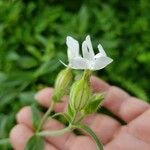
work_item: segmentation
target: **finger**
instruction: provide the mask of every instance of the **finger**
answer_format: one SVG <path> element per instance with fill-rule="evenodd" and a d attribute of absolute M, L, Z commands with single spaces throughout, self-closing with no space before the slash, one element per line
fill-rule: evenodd
<path fill-rule="evenodd" d="M 141 115 L 133 121 L 131 122 L 130 123 L 128 126 L 129 129 L 128 130 L 129 133 L 142 140 L 150 144 L 150 125 L 149 127 L 150 123 L 150 109 L 149 109 L 146 111 Z"/>
<path fill-rule="evenodd" d="M 142 150 L 140 149 L 144 150 L 148 150 L 150 149 L 150 145 L 144 141 L 139 138 L 136 137 L 128 132 L 128 128 L 127 127 L 123 127 L 115 136 L 113 140 L 109 143 L 107 145 L 106 144 L 104 149 L 107 150 Z"/>
<path fill-rule="evenodd" d="M 95 133 L 99 138 L 103 144 L 105 144 L 109 142 L 113 137 L 114 133 L 118 130 L 119 130 L 120 126 L 121 126 L 119 122 L 111 117 L 108 116 L 103 114 L 96 114 L 94 115 L 84 119 L 84 121 L 83 119 L 84 123 L 88 124 L 90 127 Z"/>
<path fill-rule="evenodd" d="M 71 144 L 70 142 L 68 148 L 69 146 L 69 150 L 97 150 L 97 148 L 96 144 L 90 137 L 86 136 L 77 136 Z"/>
<path fill-rule="evenodd" d="M 47 108 L 50 106 L 51 102 L 52 95 L 54 90 L 53 88 L 47 88 L 49 87 L 45 88 L 40 91 L 35 95 L 35 99 L 36 99 L 38 103 Z M 58 103 L 55 104 L 54 109 L 56 112 L 59 112 L 64 110 L 66 105 L 67 99 L 68 98 L 64 96 L 62 102 Z"/>
<path fill-rule="evenodd" d="M 22 124 L 18 124 L 20 125 L 16 125 L 11 131 L 10 136 L 10 140 L 12 145 L 15 150 L 24 150 L 26 144 L 29 139 L 33 134 L 32 130 L 30 129 L 26 126 Z M 45 150 L 50 150 L 48 149 L 55 150 L 59 150 L 57 149 L 53 146 L 46 142 L 45 143 Z"/>
<path fill-rule="evenodd" d="M 60 136 L 56 137 L 46 137 L 46 140 L 50 143 L 56 146 L 58 149 L 62 149 L 62 144 L 64 149 L 68 149 L 68 145 L 69 145 L 68 143 L 72 141 L 75 137 L 75 135 L 74 134 L 70 132 L 71 133 L 66 133 Z M 23 124 L 24 124 L 29 127 L 32 128 L 32 122 L 31 107 L 25 107 L 21 109 L 17 116 L 17 119 L 18 123 Z M 64 126 L 64 125 L 57 121 L 58 120 L 51 119 L 49 120 L 44 124 L 43 129 L 44 130 L 54 131 L 55 130 L 59 130 L 65 127 Z"/>
<path fill-rule="evenodd" d="M 150 107 L 149 104 L 146 103 L 136 98 L 130 96 L 126 93 L 120 89 L 112 86 L 113 87 L 110 87 L 106 95 L 103 105 L 104 106 L 109 110 L 126 122 L 129 122 L 137 117 Z"/>
<path fill-rule="evenodd" d="M 91 81 L 91 85 L 94 92 L 103 92 L 108 91 L 108 90 L 110 87 L 110 85 L 104 81 L 99 78 L 95 76 L 91 76 L 90 81 Z"/>
<path fill-rule="evenodd" d="M 103 103 L 104 108 L 105 107 L 113 113 L 119 117 L 123 120 L 127 122 L 129 122 L 134 119 L 141 114 L 150 107 L 150 105 L 136 98 L 130 96 L 125 92 L 119 88 L 114 86 L 110 86 L 106 83 L 104 81 L 97 79 L 99 78 L 93 77 L 92 76 L 92 81 L 93 85 L 92 85 L 95 90 L 101 92 L 101 91 L 106 93 L 105 99 Z M 96 84 L 96 88 L 95 86 Z"/>

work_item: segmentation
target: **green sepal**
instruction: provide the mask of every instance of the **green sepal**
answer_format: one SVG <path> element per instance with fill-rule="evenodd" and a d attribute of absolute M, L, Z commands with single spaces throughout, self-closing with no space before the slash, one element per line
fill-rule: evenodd
<path fill-rule="evenodd" d="M 33 135 L 28 141 L 26 145 L 24 150 L 44 150 L 44 139 L 43 138 L 39 136 Z"/>
<path fill-rule="evenodd" d="M 52 97 L 53 102 L 58 103 L 58 102 L 62 102 L 61 98 L 64 96 L 65 91 L 64 90 L 60 90 L 56 92 L 54 92 L 54 95 Z"/>
<path fill-rule="evenodd" d="M 72 70 L 71 68 L 68 68 L 61 70 L 58 75 L 56 79 L 54 88 L 55 90 L 54 89 L 54 94 L 52 98 L 52 101 L 56 103 L 61 102 L 61 98 L 66 94 L 67 94 L 69 90 L 73 80 L 73 75 Z"/>
<path fill-rule="evenodd" d="M 39 110 L 38 109 L 34 103 L 31 107 L 32 115 L 32 125 L 35 131 L 36 130 L 37 130 L 39 125 L 41 121 L 41 114 Z"/>
<path fill-rule="evenodd" d="M 101 103 L 104 98 L 102 94 L 96 94 L 94 95 L 90 98 L 89 102 L 86 107 L 85 107 L 83 111 L 85 115 L 86 114 L 90 114 L 96 112 L 99 107 Z"/>

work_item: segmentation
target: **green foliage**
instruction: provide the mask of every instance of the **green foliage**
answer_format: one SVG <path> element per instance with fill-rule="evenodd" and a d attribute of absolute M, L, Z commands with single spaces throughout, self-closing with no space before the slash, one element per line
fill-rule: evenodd
<path fill-rule="evenodd" d="M 149 0 L 133 0 L 128 2 L 117 0 L 110 0 L 106 1 L 96 0 L 92 1 L 82 0 L 73 1 L 65 0 L 67 1 L 33 0 L 1 0 L 0 3 L 0 132 L 0 138 L 4 138 L 8 137 L 10 129 L 15 123 L 15 115 L 21 107 L 28 104 L 32 104 L 34 100 L 33 96 L 35 92 L 45 86 L 52 86 L 55 78 L 59 70 L 63 68 L 58 60 L 60 59 L 66 61 L 66 50 L 65 39 L 68 34 L 80 40 L 83 40 L 87 34 L 90 34 L 94 42 L 95 40 L 94 47 L 100 42 L 110 57 L 114 58 L 114 62 L 104 70 L 98 72 L 99 76 L 113 84 L 120 86 L 134 96 L 141 98 L 146 101 L 150 99 L 149 94 L 150 58 L 149 44 L 150 42 L 150 32 L 149 28 L 150 24 L 149 20 L 150 16 L 149 10 L 150 6 Z"/>
<path fill-rule="evenodd" d="M 44 139 L 42 137 L 36 136 L 35 135 L 31 137 L 28 141 L 25 147 L 25 150 L 44 150 Z"/>

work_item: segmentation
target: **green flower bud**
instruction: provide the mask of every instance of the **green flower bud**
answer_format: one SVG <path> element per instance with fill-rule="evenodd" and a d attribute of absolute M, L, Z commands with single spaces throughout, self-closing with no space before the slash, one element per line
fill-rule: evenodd
<path fill-rule="evenodd" d="M 88 104 L 88 101 L 91 95 L 91 91 L 89 77 L 89 72 L 85 72 L 82 78 L 74 83 L 72 86 L 70 94 L 70 105 L 73 110 L 80 111 Z"/>
<path fill-rule="evenodd" d="M 71 68 L 67 68 L 61 71 L 60 72 L 57 77 L 55 82 L 55 86 L 53 87 L 55 87 L 54 92 L 52 99 L 54 102 L 60 102 L 62 97 L 66 94 L 67 94 L 67 90 L 68 91 L 70 86 L 73 79 L 73 76 Z"/>

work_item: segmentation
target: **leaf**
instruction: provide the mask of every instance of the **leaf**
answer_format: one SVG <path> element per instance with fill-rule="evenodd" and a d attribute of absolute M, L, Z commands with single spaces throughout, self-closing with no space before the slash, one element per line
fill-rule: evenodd
<path fill-rule="evenodd" d="M 97 94 L 92 96 L 90 101 L 86 107 L 85 106 L 84 113 L 86 114 L 90 114 L 96 112 L 99 106 L 103 99 L 104 99 L 102 94 Z"/>
<path fill-rule="evenodd" d="M 77 128 L 87 132 L 93 139 L 96 143 L 98 147 L 98 150 L 104 150 L 103 147 L 103 145 L 99 139 L 93 131 L 87 126 L 82 124 L 79 124 L 75 126 Z"/>
<path fill-rule="evenodd" d="M 28 141 L 26 145 L 24 150 L 44 150 L 44 139 L 41 137 L 34 135 L 28 140 Z"/>
<path fill-rule="evenodd" d="M 41 113 L 40 112 L 35 105 L 33 105 L 31 106 L 32 114 L 32 124 L 35 130 L 39 128 L 38 127 L 41 121 Z"/>

